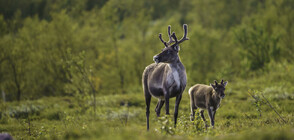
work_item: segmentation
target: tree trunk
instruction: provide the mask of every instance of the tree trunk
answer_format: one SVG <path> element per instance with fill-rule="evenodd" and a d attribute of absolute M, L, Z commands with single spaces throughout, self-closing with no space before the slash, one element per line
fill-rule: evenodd
<path fill-rule="evenodd" d="M 21 90 L 19 81 L 17 77 L 18 76 L 15 64 L 11 61 L 11 65 L 13 70 L 14 81 L 17 89 L 17 101 L 20 101 L 21 97 Z"/>
<path fill-rule="evenodd" d="M 113 38 L 114 45 L 115 55 L 115 65 L 118 71 L 118 73 L 120 81 L 120 86 L 122 93 L 126 92 L 124 90 L 124 74 L 122 69 L 119 63 L 119 60 L 118 55 L 119 55 L 117 43 L 116 38 Z"/>
<path fill-rule="evenodd" d="M 19 84 L 17 87 L 17 101 L 20 101 L 21 97 L 21 92 Z"/>

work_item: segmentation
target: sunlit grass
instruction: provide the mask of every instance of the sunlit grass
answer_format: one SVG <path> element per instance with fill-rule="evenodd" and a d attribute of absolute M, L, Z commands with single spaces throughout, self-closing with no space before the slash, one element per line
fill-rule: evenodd
<path fill-rule="evenodd" d="M 175 100 L 173 97 L 170 101 L 170 111 L 171 115 L 165 116 L 163 107 L 161 113 L 161 117 L 157 118 L 154 109 L 158 100 L 152 98 L 150 113 L 150 131 L 146 132 L 145 103 L 143 93 L 138 91 L 125 94 L 105 95 L 99 95 L 96 99 L 96 115 L 94 114 L 93 105 L 93 101 L 89 98 L 83 100 L 77 97 L 46 97 L 36 100 L 32 100 L 17 102 L 11 102 L 1 103 L 0 122 L 0 131 L 9 133 L 16 139 L 192 139 L 196 138 L 205 139 L 287 139 L 293 138 L 294 127 L 293 126 L 294 120 L 292 103 L 294 103 L 293 93 L 294 91 L 291 84 L 286 83 L 291 73 L 269 72 L 275 75 L 279 75 L 284 79 L 275 80 L 267 75 L 261 76 L 247 80 L 236 79 L 230 82 L 226 89 L 226 97 L 222 100 L 220 108 L 217 111 L 215 121 L 215 128 L 205 128 L 204 122 L 200 118 L 198 113 L 194 122 L 190 122 L 190 103 L 186 88 L 180 105 L 177 128 L 173 127 L 173 111 Z M 270 106 L 261 102 L 259 104 L 248 94 L 249 92 L 261 98 L 262 93 L 287 123 L 283 122 Z M 265 80 L 265 79 L 271 79 L 275 82 Z M 208 121 L 207 110 L 205 114 Z"/>
<path fill-rule="evenodd" d="M 189 119 L 190 115 L 189 100 L 188 94 L 185 92 L 181 101 L 177 128 L 173 128 L 173 115 L 165 116 L 163 108 L 160 119 L 156 117 L 154 110 L 157 100 L 153 97 L 151 104 L 150 132 L 146 132 L 144 95 L 141 93 L 137 93 L 110 95 L 100 95 L 97 99 L 96 117 L 94 113 L 91 101 L 78 102 L 75 97 L 47 97 L 31 101 L 27 101 L 6 103 L 2 103 L 1 108 L 0 131 L 10 133 L 15 139 L 30 139 L 34 138 L 39 139 L 98 139 L 96 138 L 105 139 L 179 139 L 207 138 L 216 139 L 246 139 L 250 138 L 265 139 L 269 138 L 274 139 L 281 139 L 279 138 L 289 139 L 293 137 L 293 109 L 290 105 L 294 103 L 292 91 L 287 88 L 282 89 L 277 86 L 267 87 L 261 90 L 288 123 L 283 123 L 271 108 L 264 104 L 260 104 L 261 117 L 253 100 L 247 93 L 249 89 L 243 80 L 238 82 L 231 82 L 227 89 L 227 95 L 217 112 L 215 122 L 215 128 L 205 128 L 203 123 L 199 116 L 193 123 Z M 172 115 L 174 106 L 175 99 L 171 99 L 170 110 Z M 207 111 L 206 118 L 208 119 Z"/>

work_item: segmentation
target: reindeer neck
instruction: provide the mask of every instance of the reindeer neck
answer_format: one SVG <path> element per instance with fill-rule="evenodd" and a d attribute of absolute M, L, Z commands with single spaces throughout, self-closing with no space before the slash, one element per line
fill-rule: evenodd
<path fill-rule="evenodd" d="M 168 64 L 172 69 L 174 71 L 175 70 L 179 71 L 180 69 L 181 71 L 183 67 L 184 69 L 184 67 L 179 58 L 173 62 Z"/>
<path fill-rule="evenodd" d="M 170 73 L 177 75 L 178 75 L 179 79 L 177 82 L 179 82 L 179 84 L 182 90 L 184 90 L 185 89 L 187 80 L 186 79 L 186 72 L 184 66 L 181 62 L 180 59 L 177 59 L 175 62 L 171 63 L 168 64 L 171 69 L 172 72 Z"/>

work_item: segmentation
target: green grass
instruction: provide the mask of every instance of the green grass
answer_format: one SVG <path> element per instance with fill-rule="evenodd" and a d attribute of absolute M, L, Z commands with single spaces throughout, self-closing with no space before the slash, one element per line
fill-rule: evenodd
<path fill-rule="evenodd" d="M 145 111 L 145 105 L 143 93 L 140 91 L 124 94 L 110 95 L 98 95 L 97 100 L 96 117 L 94 114 L 92 100 L 78 100 L 74 97 L 46 97 L 36 100 L 27 101 L 2 103 L 0 115 L 0 132 L 8 132 L 16 139 L 196 139 L 194 138 L 204 139 L 294 139 L 294 118 L 293 114 L 294 94 L 294 89 L 291 85 L 287 83 L 287 75 L 282 75 L 283 80 L 275 83 L 266 79 L 268 75 L 265 75 L 260 78 L 256 78 L 249 80 L 240 80 L 230 81 L 226 90 L 226 96 L 216 114 L 215 128 L 211 128 L 205 129 L 204 124 L 198 115 L 193 123 L 189 119 L 190 112 L 189 103 L 190 105 L 187 89 L 184 93 L 180 106 L 177 129 L 173 127 L 173 115 L 167 116 L 164 115 L 164 109 L 162 109 L 161 117 L 157 119 L 154 109 L 158 100 L 152 97 L 150 123 L 150 131 L 146 132 Z M 273 106 L 282 116 L 288 123 L 283 122 L 268 105 L 262 103 L 257 106 L 255 100 L 249 96 L 248 90 L 260 97 L 261 92 L 267 98 Z M 175 98 L 170 100 L 170 111 L 172 115 L 173 113 Z M 207 120 L 208 118 L 207 111 L 205 113 Z"/>

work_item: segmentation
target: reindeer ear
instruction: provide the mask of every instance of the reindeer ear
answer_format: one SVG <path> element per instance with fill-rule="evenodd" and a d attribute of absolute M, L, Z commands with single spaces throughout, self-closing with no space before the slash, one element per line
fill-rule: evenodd
<path fill-rule="evenodd" d="M 212 88 L 215 89 L 215 85 L 214 85 L 210 83 L 210 86 L 214 87 Z"/>
<path fill-rule="evenodd" d="M 173 47 L 174 50 L 178 52 L 180 49 L 180 47 L 176 45 L 176 46 Z"/>
<path fill-rule="evenodd" d="M 225 87 L 228 83 L 228 81 L 224 82 L 223 86 Z"/>

